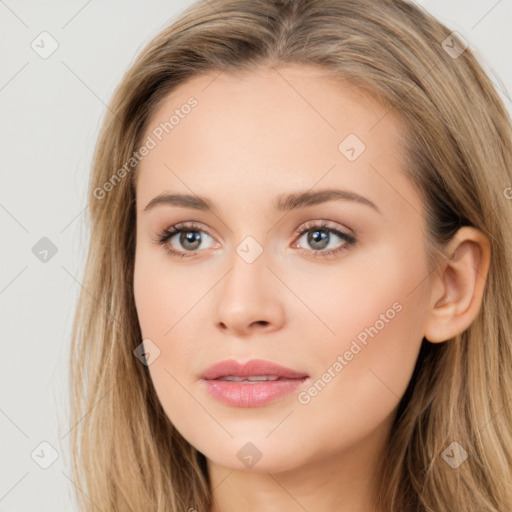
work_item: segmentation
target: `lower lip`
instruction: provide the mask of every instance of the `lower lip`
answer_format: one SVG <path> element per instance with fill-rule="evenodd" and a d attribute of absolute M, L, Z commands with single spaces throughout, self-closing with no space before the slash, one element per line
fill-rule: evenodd
<path fill-rule="evenodd" d="M 302 378 L 298 379 L 281 379 L 273 381 L 255 381 L 251 382 L 216 380 L 203 380 L 209 393 L 215 398 L 221 402 L 232 406 L 241 407 L 258 407 L 274 401 L 281 397 L 291 393 L 304 384 L 307 378 Z"/>

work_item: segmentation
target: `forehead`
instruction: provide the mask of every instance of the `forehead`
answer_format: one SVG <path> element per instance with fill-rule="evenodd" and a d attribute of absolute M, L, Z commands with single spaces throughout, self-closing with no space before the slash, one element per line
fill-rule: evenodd
<path fill-rule="evenodd" d="M 321 181 L 322 186 L 343 185 L 376 194 L 375 187 L 386 188 L 395 187 L 394 201 L 400 194 L 414 200 L 415 191 L 404 175 L 404 144 L 405 128 L 397 112 L 383 105 L 354 86 L 330 78 L 327 71 L 307 66 L 288 66 L 276 68 L 263 68 L 239 74 L 212 72 L 198 76 L 179 86 L 164 98 L 149 120 L 144 138 L 152 138 L 156 145 L 139 164 L 137 193 L 148 198 L 166 188 L 177 188 L 182 192 L 226 196 L 236 189 L 255 198 L 279 191 L 310 188 Z"/>
<path fill-rule="evenodd" d="M 311 122 L 310 132 L 321 130 L 341 133 L 348 128 L 363 134 L 372 129 L 385 118 L 386 131 L 391 129 L 396 132 L 402 123 L 396 111 L 381 104 L 377 99 L 353 85 L 335 77 L 331 71 L 308 65 L 289 64 L 278 68 L 259 67 L 252 71 L 230 72 L 212 71 L 192 78 L 171 91 L 160 103 L 149 120 L 146 130 L 147 135 L 157 124 L 168 122 L 173 113 L 180 114 L 172 123 L 173 136 L 183 129 L 183 116 L 180 110 L 184 111 L 185 117 L 193 113 L 194 125 L 204 120 L 211 127 L 227 126 L 229 118 L 234 122 L 242 122 L 244 128 L 278 126 L 278 121 L 292 128 L 294 133 L 307 131 L 308 127 L 303 125 L 297 126 L 294 122 L 298 120 Z M 186 104 L 193 99 L 198 104 L 190 109 Z M 182 124 L 180 131 L 177 124 Z M 259 115 L 251 116 L 247 113 Z"/>

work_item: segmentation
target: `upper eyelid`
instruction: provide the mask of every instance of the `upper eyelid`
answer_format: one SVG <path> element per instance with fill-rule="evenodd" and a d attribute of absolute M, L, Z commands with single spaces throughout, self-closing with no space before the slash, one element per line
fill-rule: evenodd
<path fill-rule="evenodd" d="M 340 227 L 339 223 L 323 219 L 318 220 L 306 221 L 301 224 L 293 233 L 298 233 L 312 229 L 316 227 L 321 227 L 322 229 L 339 231 L 350 236 L 355 236 L 355 232 L 351 229 L 344 226 Z"/>
<path fill-rule="evenodd" d="M 293 231 L 294 241 L 309 231 L 316 228 L 320 230 L 328 231 L 343 239 L 345 237 L 354 241 L 358 238 L 356 234 L 353 230 L 345 227 L 341 229 L 335 222 L 324 219 L 316 219 L 303 222 Z M 200 231 L 205 232 L 208 236 L 214 240 L 217 240 L 201 222 L 193 221 L 185 221 L 183 222 L 178 222 L 167 228 L 163 231 L 169 233 L 168 241 L 175 237 L 178 234 L 182 232 L 193 231 Z M 336 224 L 335 227 L 331 224 Z"/>
<path fill-rule="evenodd" d="M 351 229 L 346 227 L 340 228 L 338 224 L 333 221 L 322 219 L 316 219 L 303 222 L 294 230 L 294 234 L 300 234 L 301 232 L 322 226 L 322 229 L 336 230 L 348 235 L 354 236 L 355 234 Z M 178 222 L 165 229 L 165 231 L 195 231 L 193 230 L 203 231 L 213 238 L 213 236 L 210 232 L 209 228 L 205 227 L 201 222 L 193 221 L 186 221 L 182 222 Z M 348 231 L 346 234 L 344 230 Z"/>

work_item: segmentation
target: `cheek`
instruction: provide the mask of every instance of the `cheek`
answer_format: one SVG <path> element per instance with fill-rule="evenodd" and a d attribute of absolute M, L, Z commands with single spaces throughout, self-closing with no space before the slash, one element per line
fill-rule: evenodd
<path fill-rule="evenodd" d="M 165 248 L 148 248 L 142 246 L 137 248 L 134 271 L 134 291 L 135 303 L 143 337 L 161 339 L 170 338 L 175 329 L 179 329 L 178 322 L 190 311 L 205 292 L 204 288 L 208 289 L 211 276 L 202 276 L 200 271 L 191 267 L 187 269 L 180 268 L 179 264 L 170 260 L 171 256 L 166 254 Z"/>
<path fill-rule="evenodd" d="M 427 312 L 428 287 L 425 281 L 426 263 L 419 252 L 410 258 L 404 258 L 398 243 L 387 247 L 379 246 L 379 258 L 374 255 L 358 259 L 348 272 L 335 276 L 336 283 L 328 285 L 323 302 L 326 306 L 322 319 L 336 333 L 315 346 L 315 356 L 318 362 L 318 373 L 311 387 L 299 397 L 299 401 L 311 415 L 322 414 L 328 425 L 343 424 L 348 432 L 374 427 L 390 414 L 398 404 L 409 383 L 423 338 L 423 328 Z M 322 304 L 318 294 L 316 305 Z"/>
<path fill-rule="evenodd" d="M 394 239 L 384 243 L 379 243 L 368 249 L 364 248 L 347 255 L 346 259 L 337 266 L 305 265 L 301 268 L 281 269 L 280 274 L 289 287 L 283 286 L 280 295 L 284 303 L 292 330 L 297 322 L 308 328 L 305 345 L 316 340 L 314 347 L 326 356 L 332 355 L 333 350 L 344 350 L 349 348 L 351 341 L 357 338 L 362 345 L 372 339 L 385 340 L 375 344 L 375 350 L 399 348 L 397 344 L 422 337 L 422 327 L 427 304 L 427 292 L 425 279 L 428 275 L 425 258 L 420 249 L 411 251 L 407 241 Z"/>
<path fill-rule="evenodd" d="M 183 421 L 187 419 L 187 411 L 191 406 L 191 395 L 186 391 L 191 385 L 191 376 L 187 371 L 194 367 L 193 361 L 197 356 L 198 348 L 190 340 L 196 337 L 190 334 L 191 323 L 195 323 L 195 316 L 200 308 L 193 309 L 205 291 L 202 287 L 198 287 L 190 277 L 190 273 L 181 271 L 176 265 L 170 265 L 164 249 L 162 249 L 163 257 L 153 250 L 138 247 L 136 254 L 133 285 L 136 310 L 145 350 L 154 350 L 159 354 L 148 367 L 151 379 L 160 402 L 166 414 L 173 424 L 180 430 Z"/>
<path fill-rule="evenodd" d="M 317 372 L 309 387 L 298 395 L 292 421 L 288 423 L 287 435 L 300 441 L 305 451 L 327 453 L 331 450 L 343 450 L 369 437 L 384 421 L 390 421 L 410 381 L 422 340 L 423 297 L 410 293 L 411 287 L 404 281 L 393 280 L 389 283 L 381 282 L 382 287 L 371 294 L 354 294 L 350 300 L 331 295 L 331 301 L 339 303 L 338 299 L 345 301 L 346 308 L 338 310 L 338 317 L 332 316 L 330 320 L 337 336 L 318 344 L 310 355 L 316 363 Z M 301 434 L 304 425 L 308 425 L 308 437 Z M 321 439 L 328 440 L 328 446 L 322 444 Z M 322 418 L 322 422 L 314 421 L 314 418 Z"/>

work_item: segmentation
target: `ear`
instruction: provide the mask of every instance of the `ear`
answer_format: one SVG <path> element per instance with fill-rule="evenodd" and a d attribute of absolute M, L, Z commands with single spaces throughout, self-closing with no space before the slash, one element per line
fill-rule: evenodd
<path fill-rule="evenodd" d="M 435 277 L 433 282 L 429 313 L 426 321 L 424 337 L 429 341 L 435 343 L 446 341 L 468 328 L 476 317 L 481 305 L 486 280 L 490 263 L 491 246 L 489 238 L 481 231 L 473 227 L 465 226 L 460 228 L 446 246 L 446 261 L 441 263 L 441 269 Z"/>

